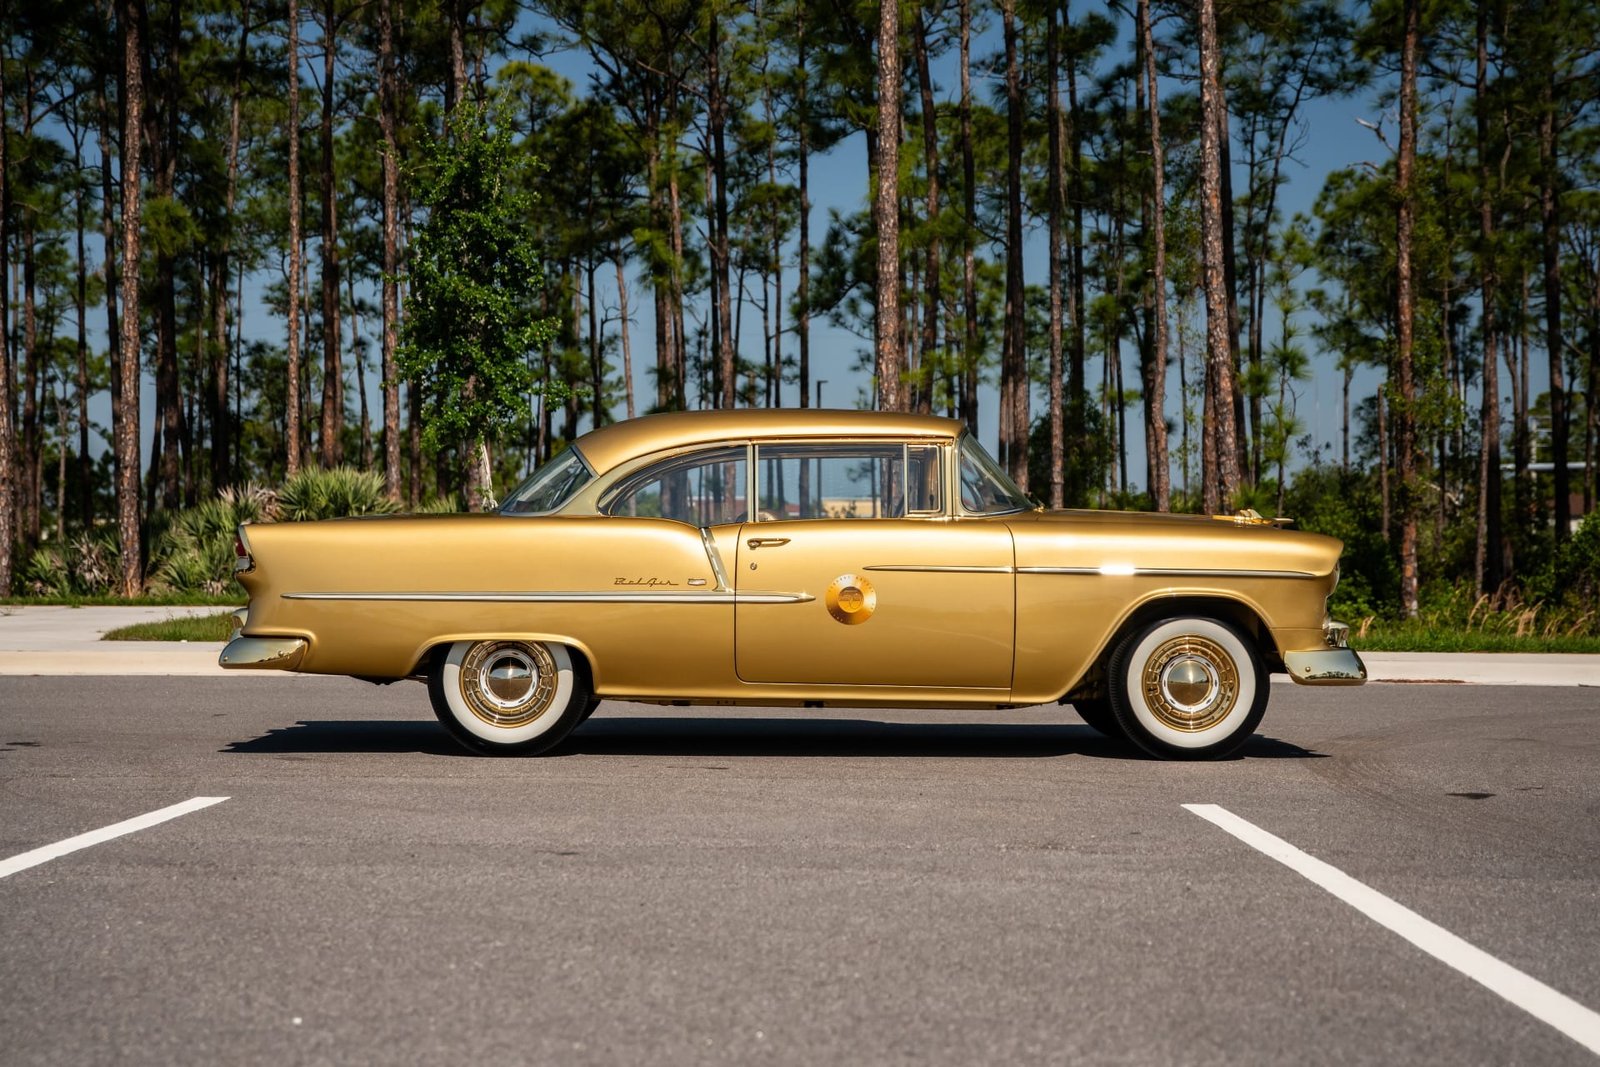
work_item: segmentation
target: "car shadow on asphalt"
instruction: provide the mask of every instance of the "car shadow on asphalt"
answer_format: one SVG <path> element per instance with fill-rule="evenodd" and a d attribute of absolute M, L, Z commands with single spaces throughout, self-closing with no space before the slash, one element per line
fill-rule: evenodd
<path fill-rule="evenodd" d="M 872 757 L 1034 759 L 1075 755 L 1110 760 L 1141 760 L 1149 758 L 1124 740 L 1107 738 L 1086 725 L 993 723 L 969 724 L 898 723 L 864 719 L 747 718 L 598 716 L 583 725 L 549 755 L 560 756 Z M 412 720 L 304 720 L 252 739 L 229 743 L 223 753 L 255 755 L 366 753 L 416 753 L 441 756 L 471 756 L 435 722 Z M 1231 759 L 1313 759 L 1327 755 L 1278 739 L 1256 734 Z"/>

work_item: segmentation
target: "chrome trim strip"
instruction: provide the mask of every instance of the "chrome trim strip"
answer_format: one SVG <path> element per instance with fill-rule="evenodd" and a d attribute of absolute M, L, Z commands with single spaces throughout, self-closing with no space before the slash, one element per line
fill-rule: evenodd
<path fill-rule="evenodd" d="M 733 591 L 636 593 L 632 592 L 535 591 L 531 592 L 443 592 L 417 593 L 333 592 L 300 592 L 280 594 L 286 600 L 412 602 L 578 603 L 675 604 L 719 604 L 800 603 L 813 601 L 816 597 L 803 593 L 737 593 Z"/>
<path fill-rule="evenodd" d="M 866 571 L 928 573 L 982 573 L 1009 574 L 1014 572 L 1014 568 L 1010 566 L 910 565 L 869 565 L 861 568 Z"/>
<path fill-rule="evenodd" d="M 720 554 L 708 528 L 700 526 L 699 531 L 711 566 L 717 583 L 716 588 L 719 592 L 729 590 L 729 585 Z"/>
<path fill-rule="evenodd" d="M 1229 569 L 1213 568 L 1156 568 L 1136 567 L 1129 571 L 1109 572 L 1116 576 L 1162 577 L 1221 577 L 1244 578 L 1314 578 L 1319 576 L 1309 572 L 1282 570 Z M 1100 575 L 1109 574 L 1101 567 L 1017 567 L 1018 574 Z"/>

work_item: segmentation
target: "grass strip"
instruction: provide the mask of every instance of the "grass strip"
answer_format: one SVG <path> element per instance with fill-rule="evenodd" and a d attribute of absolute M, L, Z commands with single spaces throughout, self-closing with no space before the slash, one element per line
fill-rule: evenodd
<path fill-rule="evenodd" d="M 1372 626 L 1364 636 L 1351 636 L 1350 645 L 1358 651 L 1452 653 L 1537 653 L 1600 654 L 1600 637 L 1584 635 L 1526 635 L 1424 626 Z"/>
<path fill-rule="evenodd" d="M 230 638 L 232 629 L 232 611 L 210 615 L 174 618 L 130 625 L 107 632 L 102 639 L 108 641 L 224 642 Z"/>
<path fill-rule="evenodd" d="M 76 607 L 105 606 L 131 607 L 138 606 L 225 606 L 234 607 L 241 606 L 246 594 L 241 588 L 219 594 L 189 593 L 146 594 L 131 599 L 107 595 L 101 596 L 37 596 L 0 598 L 0 606 L 13 607 L 54 606 Z"/>

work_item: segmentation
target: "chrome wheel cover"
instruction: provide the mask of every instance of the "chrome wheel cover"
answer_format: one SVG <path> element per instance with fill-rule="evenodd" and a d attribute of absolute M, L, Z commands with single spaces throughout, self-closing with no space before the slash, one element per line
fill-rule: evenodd
<path fill-rule="evenodd" d="M 1239 675 L 1233 657 L 1218 643 L 1208 638 L 1190 634 L 1169 639 L 1156 648 L 1147 659 L 1141 671 L 1141 690 L 1149 710 L 1161 724 L 1175 730 L 1193 733 L 1210 729 L 1227 718 L 1237 704 L 1239 693 Z"/>
<path fill-rule="evenodd" d="M 532 722 L 551 709 L 556 691 L 557 668 L 553 658 L 542 644 L 519 642 L 482 642 L 472 647 L 461 662 L 458 690 L 472 714 L 488 725 L 504 729 L 515 729 Z"/>

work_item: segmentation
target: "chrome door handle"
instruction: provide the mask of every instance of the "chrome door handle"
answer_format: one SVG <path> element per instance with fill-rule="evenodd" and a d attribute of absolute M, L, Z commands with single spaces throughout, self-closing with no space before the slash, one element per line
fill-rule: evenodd
<path fill-rule="evenodd" d="M 747 540 L 748 547 L 753 550 L 763 547 L 780 547 L 789 543 L 790 539 L 782 537 L 754 537 Z"/>

